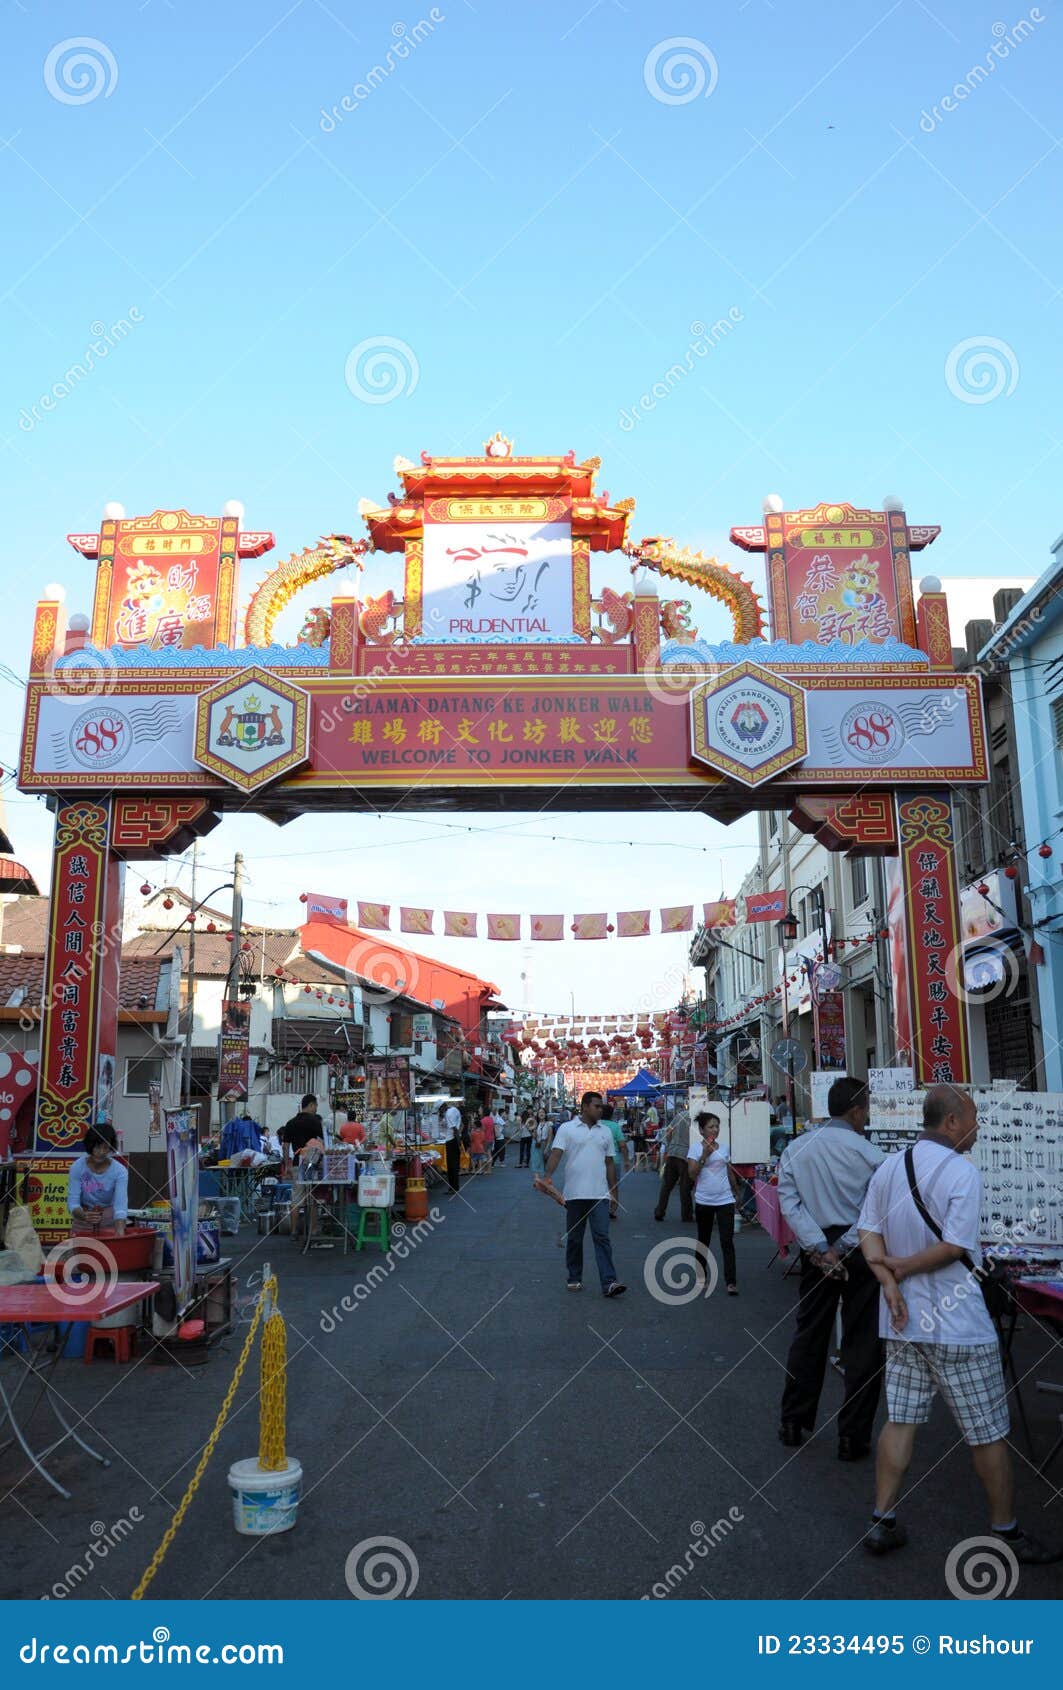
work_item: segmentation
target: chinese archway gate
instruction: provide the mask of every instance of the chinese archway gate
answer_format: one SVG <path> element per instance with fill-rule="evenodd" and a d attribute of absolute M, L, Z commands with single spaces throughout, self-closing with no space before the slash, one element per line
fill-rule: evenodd
<path fill-rule="evenodd" d="M 229 808 L 285 819 L 314 810 L 516 807 L 532 793 L 537 809 L 690 808 L 727 822 L 755 808 L 783 809 L 832 849 L 892 857 L 897 890 L 891 917 L 898 1029 L 921 1080 L 968 1078 L 966 1014 L 953 976 L 961 938 L 950 788 L 988 778 L 979 680 L 953 671 L 945 598 L 935 580 L 914 598 L 910 560 L 939 530 L 909 526 L 902 509 L 870 511 L 841 504 L 766 514 L 763 524 L 731 530 L 738 547 L 766 554 L 771 633 L 755 589 L 732 569 L 659 539 L 631 541 L 632 502 L 595 491 L 598 459 L 520 456 L 498 435 L 475 457 L 396 460 L 399 488 L 383 506 L 362 501 L 365 538 L 333 534 L 271 570 L 254 591 L 242 628 L 236 628 L 240 562 L 270 551 L 273 535 L 243 531 L 238 515 L 209 518 L 174 509 L 131 518 L 108 511 L 96 532 L 69 536 L 77 551 L 98 563 L 90 629 L 68 631 L 61 604 L 43 599 L 36 611 L 20 769 L 21 789 L 52 798 L 55 840 L 41 1042 L 37 1150 L 72 1148 L 92 1116 L 100 1071 L 115 1054 L 123 864 L 178 852 Z M 394 587 L 360 598 L 349 587 L 309 614 L 295 646 L 273 644 L 276 616 L 296 593 L 373 552 L 398 554 Z M 670 583 L 713 595 L 732 613 L 733 640 L 710 645 Z M 632 575 L 630 591 L 595 585 L 596 553 L 624 553 Z"/>

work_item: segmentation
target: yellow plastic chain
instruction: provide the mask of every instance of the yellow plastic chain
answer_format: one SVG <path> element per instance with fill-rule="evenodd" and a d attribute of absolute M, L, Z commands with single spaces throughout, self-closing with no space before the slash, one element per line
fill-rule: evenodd
<path fill-rule="evenodd" d="M 260 1359 L 260 1423 L 259 1466 L 266 1471 L 283 1470 L 286 1466 L 286 1328 L 282 1314 L 275 1307 L 264 1323 Z"/>
<path fill-rule="evenodd" d="M 239 1383 L 250 1355 L 267 1300 L 275 1297 L 277 1285 L 276 1277 L 271 1275 L 264 1283 L 254 1312 L 246 1340 L 211 1434 L 204 1446 L 193 1475 L 168 1527 L 144 1574 L 131 1595 L 131 1600 L 140 1600 L 160 1567 L 198 1489 L 227 1418 Z"/>

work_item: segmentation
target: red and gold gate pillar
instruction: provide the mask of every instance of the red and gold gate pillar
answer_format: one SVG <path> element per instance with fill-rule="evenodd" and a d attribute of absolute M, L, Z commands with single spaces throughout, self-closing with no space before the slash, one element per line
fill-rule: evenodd
<path fill-rule="evenodd" d="M 891 901 L 890 919 L 895 991 L 899 999 L 896 1032 L 899 1063 L 912 1065 L 917 1086 L 949 1081 L 968 1084 L 970 1075 L 967 1009 L 958 970 L 962 970 L 959 889 L 951 801 L 947 791 L 926 794 L 899 793 L 896 800 L 899 850 L 896 895 Z M 906 1027 L 903 1013 L 905 997 L 910 1013 Z"/>
<path fill-rule="evenodd" d="M 115 1078 L 122 915 L 122 865 L 112 854 L 113 799 L 61 799 L 57 805 L 41 1026 L 41 1047 L 35 1144 L 36 1151 L 73 1150 L 100 1110 L 107 1114 Z"/>

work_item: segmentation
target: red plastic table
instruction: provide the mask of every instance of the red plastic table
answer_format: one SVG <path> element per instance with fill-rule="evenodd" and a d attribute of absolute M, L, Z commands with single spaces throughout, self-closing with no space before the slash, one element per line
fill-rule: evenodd
<path fill-rule="evenodd" d="M 776 1245 L 776 1255 L 786 1258 L 790 1246 L 795 1240 L 795 1236 L 780 1211 L 778 1187 L 765 1180 L 754 1181 L 754 1191 L 756 1200 L 757 1218 L 764 1230 Z"/>
<path fill-rule="evenodd" d="M 42 1325 L 60 1328 L 50 1361 L 42 1361 L 48 1336 L 42 1337 L 34 1349 L 34 1333 L 28 1333 L 30 1348 L 28 1356 L 17 1354 L 13 1359 L 21 1363 L 24 1370 L 13 1390 L 7 1391 L 0 1364 L 0 1427 L 6 1418 L 13 1434 L 0 1445 L 0 1454 L 16 1440 L 34 1467 L 65 1499 L 71 1495 L 46 1468 L 43 1461 L 70 1438 L 103 1467 L 111 1463 L 84 1441 L 65 1417 L 52 1385 L 52 1374 L 64 1350 L 68 1329 L 75 1324 L 91 1324 L 155 1295 L 158 1282 L 121 1281 L 109 1286 L 79 1295 L 76 1285 L 32 1284 L 0 1288 L 0 1324 Z M 26 1417 L 27 1425 L 41 1399 L 45 1400 L 62 1428 L 62 1434 L 42 1451 L 35 1453 L 16 1417 L 15 1405 L 23 1389 L 30 1378 L 40 1381 L 40 1389 Z"/>

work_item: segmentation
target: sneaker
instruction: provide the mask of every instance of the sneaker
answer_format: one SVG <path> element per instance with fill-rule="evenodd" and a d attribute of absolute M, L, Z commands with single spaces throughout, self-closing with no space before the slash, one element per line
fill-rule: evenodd
<path fill-rule="evenodd" d="M 569 1281 L 567 1284 L 567 1289 L 571 1292 L 577 1292 L 582 1290 L 582 1282 L 578 1281 Z"/>
<path fill-rule="evenodd" d="M 1020 1564 L 1033 1565 L 1043 1565 L 1055 1563 L 1063 1559 L 1063 1545 L 1048 1545 L 1019 1528 L 1014 1535 L 994 1533 L 1000 1542 L 1007 1546 Z"/>
<path fill-rule="evenodd" d="M 881 1555 L 904 1546 L 907 1542 L 907 1532 L 903 1524 L 896 1521 L 877 1520 L 873 1522 L 871 1527 L 864 1537 L 863 1541 L 865 1549 L 872 1554 Z"/>
<path fill-rule="evenodd" d="M 605 1297 L 610 1298 L 617 1297 L 626 1293 L 627 1288 L 624 1284 L 614 1281 L 605 1289 L 604 1293 Z"/>
<path fill-rule="evenodd" d="M 730 1296 L 738 1296 L 738 1291 L 737 1286 L 733 1284 L 728 1284 L 726 1287 L 726 1294 Z"/>
<path fill-rule="evenodd" d="M 786 1447 L 799 1447 L 803 1441 L 803 1430 L 797 1423 L 784 1421 L 780 1426 L 778 1432 L 779 1441 Z"/>

